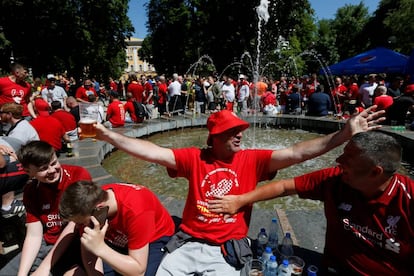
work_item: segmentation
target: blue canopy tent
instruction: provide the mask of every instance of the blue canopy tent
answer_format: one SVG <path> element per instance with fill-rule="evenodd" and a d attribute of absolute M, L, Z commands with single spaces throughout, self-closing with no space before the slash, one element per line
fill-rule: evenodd
<path fill-rule="evenodd" d="M 321 69 L 319 74 L 324 74 L 325 71 L 333 75 L 348 75 L 357 74 L 362 75 L 374 73 L 404 73 L 409 59 L 409 57 L 407 56 L 383 47 L 379 47 L 359 54 L 355 56 L 332 65 Z"/>

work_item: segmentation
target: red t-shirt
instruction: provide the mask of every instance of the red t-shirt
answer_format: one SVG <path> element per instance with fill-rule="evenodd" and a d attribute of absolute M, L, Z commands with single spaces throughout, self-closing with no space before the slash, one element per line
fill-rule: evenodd
<path fill-rule="evenodd" d="M 148 104 L 153 104 L 153 97 L 150 97 L 152 98 L 148 100 L 148 99 L 150 95 L 153 91 L 153 89 L 152 84 L 147 81 L 146 81 L 144 85 L 143 85 L 145 93 L 144 97 L 143 98 L 143 103 Z"/>
<path fill-rule="evenodd" d="M 329 168 L 300 176 L 295 178 L 295 187 L 299 197 L 320 200 L 324 202 L 325 215 L 327 219 L 327 224 L 324 260 L 326 265 L 343 267 L 351 269 L 361 275 L 412 275 L 413 270 L 412 265 L 414 258 L 414 227 L 413 220 L 414 204 L 413 200 L 414 194 L 414 182 L 409 177 L 397 174 L 392 178 L 387 188 L 377 199 L 365 200 L 361 194 L 341 181 L 341 170 L 337 168 Z"/>
<path fill-rule="evenodd" d="M 57 110 L 50 115 L 55 118 L 61 122 L 65 130 L 65 132 L 71 131 L 77 128 L 77 124 L 74 115 L 67 111 L 63 110 Z"/>
<path fill-rule="evenodd" d="M 113 127 L 119 127 L 124 126 L 125 122 L 125 114 L 124 105 L 118 99 L 114 99 L 108 106 L 107 111 L 107 117 L 108 119 L 111 123 Z"/>
<path fill-rule="evenodd" d="M 178 170 L 168 169 L 168 172 L 171 177 L 184 177 L 188 179 L 189 183 L 189 190 L 183 214 L 182 220 L 181 229 L 194 237 L 205 240 L 214 244 L 220 244 L 232 238 L 239 239 L 246 237 L 248 230 L 252 208 L 251 205 L 242 208 L 239 213 L 226 220 L 221 215 L 207 211 L 207 200 L 212 199 L 214 195 L 231 195 L 242 194 L 254 190 L 258 182 L 272 178 L 275 176 L 269 173 L 269 166 L 272 150 L 242 150 L 236 153 L 231 163 L 226 163 L 221 161 L 213 160 L 208 149 L 188 148 L 182 149 L 173 149 Z"/>
<path fill-rule="evenodd" d="M 358 99 L 359 95 L 359 88 L 357 84 L 356 83 L 352 83 L 349 87 L 348 89 L 348 93 L 347 98 L 350 100 L 354 100 Z"/>
<path fill-rule="evenodd" d="M 40 221 L 43 226 L 43 236 L 47 244 L 54 244 L 57 240 L 63 229 L 66 225 L 60 218 L 58 207 L 61 196 L 65 189 L 71 184 L 77 181 L 83 180 L 87 180 L 91 181 L 92 179 L 88 171 L 82 167 L 69 165 L 61 165 L 61 179 L 58 185 L 41 183 L 35 180 L 28 183 L 24 188 L 23 201 L 26 208 L 26 222 L 29 223 Z"/>
<path fill-rule="evenodd" d="M 167 102 L 167 98 L 168 88 L 166 83 L 163 83 L 159 82 L 158 85 L 158 103 L 161 105 Z"/>
<path fill-rule="evenodd" d="M 270 104 L 275 105 L 276 105 L 276 97 L 272 92 L 268 91 L 262 96 L 263 105 L 265 106 Z"/>
<path fill-rule="evenodd" d="M 61 149 L 62 145 L 62 139 L 66 132 L 61 122 L 57 119 L 49 115 L 47 116 L 40 116 L 30 121 L 30 124 L 34 127 L 38 134 L 41 141 L 47 142 L 57 151 Z"/>
<path fill-rule="evenodd" d="M 115 217 L 108 221 L 109 225 L 105 238 L 109 242 L 116 246 L 123 248 L 127 248 L 132 250 L 141 248 L 147 244 L 155 241 L 164 236 L 173 236 L 175 229 L 175 225 L 170 215 L 166 209 L 161 203 L 156 195 L 146 187 L 139 185 L 119 183 L 115 184 L 108 184 L 101 187 L 105 190 L 111 189 L 115 195 L 117 203 L 117 212 Z"/>
<path fill-rule="evenodd" d="M 5 103 L 14 102 L 23 106 L 23 111 L 22 116 L 30 116 L 27 106 L 29 99 L 31 95 L 31 85 L 25 81 L 24 84 L 19 84 L 14 82 L 7 76 L 0 78 L 0 106 Z"/>
<path fill-rule="evenodd" d="M 143 120 L 143 118 L 137 118 L 135 114 L 135 108 L 132 100 L 127 100 L 127 101 L 124 105 L 124 110 L 129 113 L 132 121 L 137 123 L 141 123 Z"/>
<path fill-rule="evenodd" d="M 127 92 L 128 92 L 132 93 L 133 97 L 138 101 L 136 102 L 142 103 L 143 99 L 143 97 L 144 87 L 139 83 L 135 81 L 133 82 L 132 82 L 128 85 Z"/>
<path fill-rule="evenodd" d="M 111 90 L 116 91 L 117 91 L 117 87 L 118 87 L 117 83 L 115 81 L 111 81 L 109 84 L 109 85 L 111 89 Z"/>
<path fill-rule="evenodd" d="M 89 102 L 88 96 L 91 95 L 91 94 L 96 96 L 97 98 L 98 96 L 94 88 L 92 87 L 87 88 L 89 89 L 85 89 L 85 87 L 81 86 L 76 90 L 75 98 L 79 98 L 87 102 Z"/>

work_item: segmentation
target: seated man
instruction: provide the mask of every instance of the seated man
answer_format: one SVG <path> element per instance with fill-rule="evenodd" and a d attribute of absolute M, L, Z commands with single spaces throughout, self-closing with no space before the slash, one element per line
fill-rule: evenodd
<path fill-rule="evenodd" d="M 54 149 L 58 154 L 66 149 L 62 146 L 66 143 L 70 143 L 71 141 L 65 130 L 65 129 L 61 121 L 53 117 L 47 112 L 41 112 L 38 117 L 30 121 L 30 123 L 37 132 L 40 140 L 49 143 Z"/>
<path fill-rule="evenodd" d="M 70 186 L 63 194 L 59 209 L 62 217 L 73 221 L 78 224 L 88 225 L 91 220 L 94 228 L 85 227 L 82 236 L 81 242 L 86 249 L 102 259 L 105 265 L 105 275 L 112 269 L 122 275 L 143 275 L 154 276 L 164 254 L 163 249 L 166 244 L 174 233 L 174 223 L 168 212 L 158 199 L 156 195 L 144 186 L 128 184 L 108 184 L 101 187 L 91 182 L 79 181 Z M 101 230 L 97 220 L 90 217 L 94 209 L 107 207 L 109 207 L 107 215 L 108 220 Z"/>
<path fill-rule="evenodd" d="M 26 208 L 26 234 L 22 251 L 0 270 L 0 275 L 27 275 L 35 271 L 47 276 L 51 272 L 55 275 L 62 275 L 76 264 L 81 264 L 79 238 L 70 244 L 71 238 L 75 236 L 74 223 L 67 224 L 62 221 L 58 212 L 58 206 L 61 195 L 70 184 L 80 180 L 92 180 L 87 170 L 81 167 L 69 165 L 61 165 L 57 158 L 54 148 L 46 142 L 40 141 L 33 141 L 22 146 L 18 154 L 18 158 L 31 180 L 24 188 L 23 201 Z"/>
<path fill-rule="evenodd" d="M 70 140 L 70 141 L 74 141 L 78 139 L 77 127 L 77 123 L 75 117 L 70 112 L 63 109 L 60 101 L 52 101 L 51 103 L 51 107 L 52 111 L 51 116 L 59 120 L 62 124 Z"/>
<path fill-rule="evenodd" d="M 125 112 L 123 103 L 119 100 L 119 95 L 116 91 L 111 91 L 109 95 L 110 95 L 110 101 L 109 99 L 110 104 L 108 106 L 106 116 L 106 121 L 104 124 L 105 126 L 110 128 L 112 127 L 116 128 L 117 127 L 121 127 L 125 125 Z"/>
<path fill-rule="evenodd" d="M 413 275 L 412 262 L 414 258 L 414 228 L 412 211 L 414 210 L 414 181 L 407 176 L 397 173 L 401 160 L 401 147 L 394 138 L 379 132 L 365 132 L 354 135 L 349 143 L 345 146 L 343 154 L 337 158 L 338 166 L 333 168 L 327 168 L 290 179 L 281 180 L 259 187 L 248 193 L 236 196 L 223 196 L 209 202 L 208 209 L 213 212 L 234 214 L 243 206 L 249 206 L 255 202 L 298 193 L 299 197 L 323 201 L 327 223 L 326 238 L 323 263 L 323 271 L 333 273 L 337 275 Z"/>

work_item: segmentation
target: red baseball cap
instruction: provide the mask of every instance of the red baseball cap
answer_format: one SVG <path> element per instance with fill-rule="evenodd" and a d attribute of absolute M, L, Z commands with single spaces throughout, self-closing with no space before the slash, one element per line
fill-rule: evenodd
<path fill-rule="evenodd" d="M 211 142 L 210 136 L 222 133 L 230 129 L 234 128 L 239 127 L 241 131 L 245 130 L 249 127 L 249 123 L 241 119 L 234 113 L 230 111 L 226 110 L 221 110 L 223 111 L 216 112 L 210 115 L 207 121 L 207 128 L 209 131 L 209 135 L 207 143 L 210 146 Z"/>

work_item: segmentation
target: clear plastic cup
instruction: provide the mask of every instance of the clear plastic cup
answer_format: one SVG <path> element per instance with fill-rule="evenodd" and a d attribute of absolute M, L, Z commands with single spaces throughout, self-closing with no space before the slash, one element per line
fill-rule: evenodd
<path fill-rule="evenodd" d="M 92 126 L 97 123 L 99 116 L 99 104 L 95 103 L 79 103 L 79 116 L 80 114 L 79 126 L 81 129 L 81 138 L 92 138 L 96 137 L 96 129 Z"/>
<path fill-rule="evenodd" d="M 302 275 L 304 268 L 305 264 L 304 260 L 297 256 L 291 256 L 288 258 L 289 264 L 289 266 L 291 271 L 291 275 L 299 276 Z"/>
<path fill-rule="evenodd" d="M 262 276 L 264 275 L 263 268 L 263 263 L 261 260 L 255 259 L 251 259 L 247 264 L 247 271 L 249 276 Z"/>

